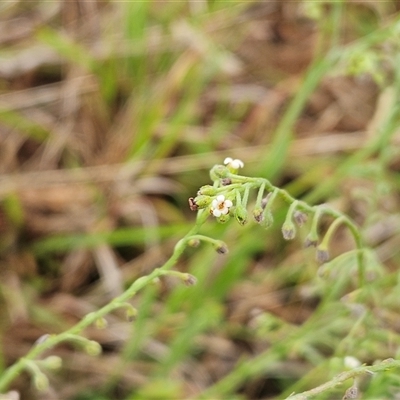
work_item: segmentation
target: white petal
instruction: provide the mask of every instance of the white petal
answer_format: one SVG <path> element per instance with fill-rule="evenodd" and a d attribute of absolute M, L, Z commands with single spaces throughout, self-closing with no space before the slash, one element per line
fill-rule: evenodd
<path fill-rule="evenodd" d="M 225 215 L 229 213 L 229 208 L 227 207 L 225 207 L 219 211 L 221 211 L 221 214 Z"/>
<path fill-rule="evenodd" d="M 230 157 L 226 157 L 228 158 L 225 158 L 224 163 L 226 165 L 232 162 L 234 160 Z"/>
<path fill-rule="evenodd" d="M 222 203 L 223 201 L 224 203 L 225 197 L 224 195 L 223 195 L 218 195 L 216 198 L 217 201 Z"/>
<path fill-rule="evenodd" d="M 361 366 L 361 362 L 356 358 L 352 356 L 348 356 L 344 357 L 344 363 L 347 368 L 356 368 L 360 366 Z"/>
<path fill-rule="evenodd" d="M 244 167 L 244 163 L 240 159 L 236 159 L 231 162 L 232 169 L 233 168 L 237 169 L 242 168 Z"/>
<path fill-rule="evenodd" d="M 214 208 L 218 208 L 219 201 L 216 199 L 214 199 L 213 201 L 212 199 L 211 208 L 216 209 Z"/>
<path fill-rule="evenodd" d="M 217 209 L 213 209 L 212 214 L 216 217 L 220 217 L 222 213 L 221 214 L 221 210 Z"/>
<path fill-rule="evenodd" d="M 236 161 L 240 168 L 243 168 L 244 166 L 244 165 L 243 161 L 242 161 L 238 159 Z"/>
<path fill-rule="evenodd" d="M 225 200 L 224 203 L 225 207 L 230 208 L 228 207 L 232 207 L 233 204 L 231 200 L 227 199 L 229 200 Z"/>

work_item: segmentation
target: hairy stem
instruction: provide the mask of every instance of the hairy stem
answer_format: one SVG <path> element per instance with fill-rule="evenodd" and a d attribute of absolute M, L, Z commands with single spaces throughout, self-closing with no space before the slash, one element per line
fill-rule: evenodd
<path fill-rule="evenodd" d="M 376 372 L 380 372 L 392 368 L 400 368 L 400 361 L 392 359 L 386 359 L 379 363 L 372 366 L 365 365 L 336 375 L 333 379 L 325 383 L 310 390 L 294 395 L 289 396 L 287 399 L 290 400 L 307 400 L 312 398 L 317 395 L 332 389 L 350 379 L 358 377 L 366 373 L 372 374 Z"/>
<path fill-rule="evenodd" d="M 176 245 L 173 253 L 163 266 L 152 271 L 151 273 L 136 280 L 126 291 L 98 310 L 88 314 L 79 322 L 66 331 L 59 334 L 50 335 L 43 340 L 38 342 L 26 355 L 4 371 L 0 378 L 0 392 L 4 392 L 10 384 L 27 366 L 27 361 L 35 359 L 45 351 L 63 342 L 71 339 L 71 335 L 78 335 L 86 328 L 94 323 L 100 318 L 123 306 L 124 303 L 135 295 L 139 291 L 149 284 L 155 279 L 161 277 L 166 271 L 174 266 L 186 247 L 188 240 L 195 235 L 208 216 L 205 212 L 199 212 L 195 225 Z"/>
<path fill-rule="evenodd" d="M 220 193 L 229 192 L 235 190 L 243 190 L 250 186 L 254 188 L 265 188 L 267 191 L 276 193 L 286 202 L 291 205 L 296 202 L 296 208 L 309 214 L 314 215 L 320 213 L 330 216 L 336 220 L 340 218 L 340 223 L 346 225 L 353 237 L 358 250 L 357 255 L 357 263 L 360 285 L 361 287 L 365 282 L 365 276 L 363 243 L 360 231 L 356 224 L 346 215 L 325 205 L 310 206 L 307 202 L 296 199 L 283 189 L 274 186 L 269 180 L 262 178 L 253 178 L 230 173 L 228 176 L 232 181 L 233 184 L 219 188 Z"/>

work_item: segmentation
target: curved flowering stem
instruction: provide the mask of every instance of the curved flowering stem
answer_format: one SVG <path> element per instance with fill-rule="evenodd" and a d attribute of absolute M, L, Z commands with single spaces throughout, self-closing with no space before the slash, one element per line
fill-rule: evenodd
<path fill-rule="evenodd" d="M 283 189 L 272 185 L 270 181 L 264 178 L 242 176 L 236 171 L 244 166 L 243 161 L 226 158 L 225 165 L 215 165 L 210 172 L 210 176 L 213 181 L 213 185 L 207 185 L 200 188 L 197 197 L 191 199 L 196 209 L 204 209 L 216 217 L 219 222 L 226 222 L 230 214 L 234 215 L 239 223 L 243 225 L 246 221 L 247 210 L 244 210 L 251 189 L 258 190 L 256 204 L 253 213 L 255 220 L 267 228 L 271 225 L 273 220 L 271 208 L 276 197 L 280 197 L 289 204 L 288 212 L 282 228 L 283 237 L 288 240 L 294 239 L 296 232 L 294 222 L 301 226 L 307 220 L 307 215 L 312 216 L 311 230 L 305 242 L 306 246 L 317 246 L 317 260 L 321 262 L 328 261 L 329 257 L 328 247 L 329 241 L 340 224 L 345 225 L 353 236 L 357 250 L 357 258 L 358 274 L 360 285 L 365 283 L 364 253 L 361 234 L 356 224 L 346 215 L 324 204 L 312 206 L 306 202 L 296 199 Z M 322 216 L 328 216 L 334 219 L 323 240 L 318 246 L 319 237 L 318 228 Z M 263 198 L 265 191 L 269 192 L 267 196 Z"/>
<path fill-rule="evenodd" d="M 327 215 L 335 218 L 319 247 L 319 251 L 322 261 L 327 261 L 327 247 L 329 240 L 340 224 L 346 225 L 354 237 L 357 248 L 357 259 L 360 283 L 364 283 L 365 275 L 363 261 L 364 254 L 360 232 L 354 222 L 348 217 L 340 212 L 330 208 L 325 205 L 311 206 L 305 202 L 294 198 L 286 191 L 272 185 L 267 179 L 247 177 L 237 174 L 238 169 L 244 166 L 241 160 L 226 158 L 225 165 L 215 165 L 209 173 L 214 184 L 201 187 L 196 197 L 188 199 L 191 210 L 198 211 L 195 225 L 175 246 L 173 253 L 163 266 L 154 270 L 149 274 L 134 281 L 127 290 L 104 306 L 96 311 L 89 313 L 79 322 L 66 331 L 58 334 L 46 335 L 37 341 L 31 350 L 25 356 L 4 371 L 0 378 L 0 392 L 6 390 L 11 382 L 25 369 L 29 370 L 34 378 L 34 382 L 38 389 L 43 389 L 46 385 L 47 379 L 38 368 L 36 359 L 44 352 L 65 341 L 70 341 L 81 345 L 88 354 L 97 355 L 102 350 L 98 343 L 80 336 L 83 330 L 93 324 L 104 325 L 104 316 L 119 308 L 128 309 L 128 317 L 136 316 L 136 310 L 130 307 L 127 301 L 156 279 L 166 275 L 172 275 L 180 279 L 187 285 L 192 285 L 196 283 L 196 278 L 189 274 L 170 270 L 176 263 L 187 246 L 196 246 L 202 241 L 211 243 L 218 253 L 224 254 L 228 251 L 225 243 L 199 234 L 200 228 L 210 215 L 216 217 L 217 221 L 223 223 L 229 220 L 231 213 L 242 226 L 247 222 L 247 203 L 251 189 L 258 190 L 256 205 L 253 215 L 256 221 L 267 228 L 272 224 L 273 219 L 271 210 L 275 199 L 279 196 L 289 204 L 289 210 L 282 230 L 285 239 L 293 239 L 295 235 L 294 220 L 300 226 L 306 221 L 306 214 L 313 215 L 312 228 L 306 244 L 316 245 L 318 240 L 318 224 L 322 215 Z M 269 193 L 263 197 L 265 191 Z"/>

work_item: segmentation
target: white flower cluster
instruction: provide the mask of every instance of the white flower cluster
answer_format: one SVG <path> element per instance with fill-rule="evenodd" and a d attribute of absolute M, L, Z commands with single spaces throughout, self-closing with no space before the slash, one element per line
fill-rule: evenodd
<path fill-rule="evenodd" d="M 218 218 L 224 215 L 229 214 L 230 209 L 233 205 L 232 200 L 226 199 L 224 195 L 218 195 L 211 203 L 210 211 L 212 215 Z M 232 159 L 230 156 L 224 159 L 224 163 L 227 167 L 231 169 L 232 172 L 239 169 L 244 167 L 244 162 L 239 159 Z"/>
<path fill-rule="evenodd" d="M 243 168 L 244 166 L 244 162 L 239 159 L 233 159 L 230 157 L 226 157 L 224 161 L 224 164 L 231 168 L 237 170 L 235 169 Z"/>

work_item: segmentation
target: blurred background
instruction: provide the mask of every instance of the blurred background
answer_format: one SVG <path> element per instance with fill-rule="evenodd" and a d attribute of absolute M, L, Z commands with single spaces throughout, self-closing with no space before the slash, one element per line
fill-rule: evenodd
<path fill-rule="evenodd" d="M 275 224 L 267 231 L 251 221 L 244 228 L 232 221 L 223 226 L 210 219 L 202 232 L 227 243 L 230 253 L 222 256 L 206 245 L 187 250 L 175 268 L 196 275 L 199 284 L 189 288 L 168 277 L 145 289 L 130 301 L 140 311 L 134 323 L 117 312 L 107 316 L 107 327 L 86 329 L 85 336 L 101 343 L 103 354 L 94 358 L 68 343 L 50 351 L 63 359 L 62 369 L 49 373 L 50 389 L 39 393 L 25 373 L 11 387 L 24 399 L 108 400 L 113 399 L 263 399 L 282 398 L 322 383 L 344 369 L 343 358 L 350 355 L 366 363 L 395 356 L 400 339 L 398 290 L 399 234 L 399 70 L 399 3 L 359 1 L 310 2 L 189 0 L 175 1 L 33 1 L 9 0 L 0 3 L 0 334 L 3 344 L 0 360 L 2 370 L 26 353 L 43 334 L 62 332 L 115 297 L 139 277 L 164 264 L 176 243 L 193 225 L 195 216 L 186 203 L 202 185 L 210 184 L 208 169 L 228 156 L 245 161 L 244 175 L 264 177 L 310 204 L 327 203 L 355 218 L 371 251 L 366 261 L 370 280 L 366 287 L 357 287 L 352 238 L 343 228 L 331 243 L 330 254 L 338 260 L 321 270 L 313 250 L 302 248 L 309 227 L 300 228 L 295 240 L 285 243 L 280 232 L 287 207 L 282 201 L 274 211 Z M 389 372 L 363 383 L 364 398 L 396 398 L 400 393 L 398 376 Z M 342 398 L 345 388 L 340 389 L 321 398 Z"/>

